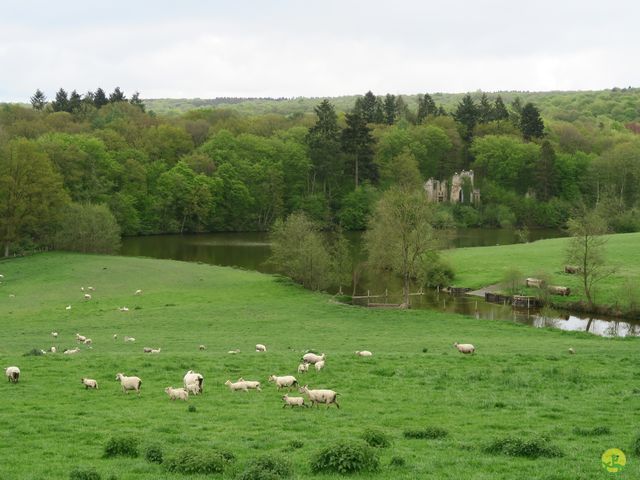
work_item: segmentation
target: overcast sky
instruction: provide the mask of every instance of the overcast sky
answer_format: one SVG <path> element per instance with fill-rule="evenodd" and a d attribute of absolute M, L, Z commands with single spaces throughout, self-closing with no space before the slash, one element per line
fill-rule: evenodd
<path fill-rule="evenodd" d="M 398 0 L 390 1 L 308 0 L 162 1 L 79 0 L 39 1 L 2 1 L 0 12 L 0 101 L 27 101 L 38 87 L 52 98 L 59 87 L 84 92 L 100 86 L 109 91 L 119 85 L 128 95 L 139 89 L 143 98 L 173 97 L 266 96 L 276 97 L 348 95 L 372 90 L 375 94 L 392 93 L 491 91 L 504 90 L 583 90 L 640 85 L 640 69 L 637 64 L 640 35 L 640 0 L 546 0 L 526 1 Z"/>

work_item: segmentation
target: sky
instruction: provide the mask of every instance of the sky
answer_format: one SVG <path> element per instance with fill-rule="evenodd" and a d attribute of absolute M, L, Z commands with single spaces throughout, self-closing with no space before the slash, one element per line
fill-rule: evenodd
<path fill-rule="evenodd" d="M 5 0 L 0 3 L 0 102 L 27 102 L 38 87 L 51 99 L 59 88 L 84 92 L 101 87 L 108 92 L 119 86 L 127 95 L 139 90 L 141 98 L 174 98 L 340 96 L 366 92 L 404 94 L 427 92 L 589 90 L 640 85 L 640 70 L 636 65 L 640 40 L 640 2 L 636 0 L 544 0 L 528 1 L 478 0 L 310 1 L 296 0 L 211 1 L 199 0 L 59 1 Z"/>

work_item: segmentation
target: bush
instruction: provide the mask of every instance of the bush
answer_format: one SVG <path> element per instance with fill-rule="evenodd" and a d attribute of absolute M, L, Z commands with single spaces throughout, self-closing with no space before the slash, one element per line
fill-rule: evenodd
<path fill-rule="evenodd" d="M 234 455 L 228 452 L 223 452 L 216 450 L 203 451 L 186 448 L 164 461 L 164 465 L 167 471 L 175 473 L 190 474 L 210 474 L 221 473 L 225 470 L 226 465 L 235 459 Z"/>
<path fill-rule="evenodd" d="M 406 462 L 404 458 L 399 456 L 393 456 L 390 461 L 390 466 L 396 467 L 400 467 L 405 466 Z"/>
<path fill-rule="evenodd" d="M 364 431 L 362 436 L 366 443 L 372 447 L 379 448 L 386 448 L 390 446 L 391 442 L 387 434 L 382 431 L 374 429 L 368 429 Z"/>
<path fill-rule="evenodd" d="M 593 436 L 608 435 L 612 432 L 608 426 L 599 426 L 590 429 L 578 427 L 573 428 L 573 433 L 580 436 Z"/>
<path fill-rule="evenodd" d="M 43 354 L 42 350 L 40 349 L 34 348 L 24 354 L 22 355 L 25 356 L 42 356 Z"/>
<path fill-rule="evenodd" d="M 289 446 L 294 449 L 299 449 L 304 447 L 304 442 L 300 440 L 292 440 L 289 442 Z"/>
<path fill-rule="evenodd" d="M 484 448 L 485 452 L 492 454 L 501 454 L 510 456 L 531 458 L 533 459 L 541 457 L 553 458 L 564 456 L 558 447 L 550 443 L 546 438 L 538 437 L 528 439 L 524 439 L 516 437 L 503 437 L 505 438 L 497 439 Z"/>
<path fill-rule="evenodd" d="M 138 448 L 138 440 L 131 436 L 111 437 L 105 446 L 104 453 L 104 458 L 109 458 L 119 456 L 134 457 L 138 457 L 139 453 Z"/>
<path fill-rule="evenodd" d="M 156 463 L 161 464 L 163 461 L 163 451 L 161 445 L 149 445 L 145 450 L 145 459 L 152 463 Z"/>
<path fill-rule="evenodd" d="M 70 472 L 69 479 L 72 480 L 101 480 L 100 474 L 93 468 L 86 468 L 76 467 Z"/>
<path fill-rule="evenodd" d="M 419 274 L 421 284 L 430 288 L 441 287 L 447 287 L 452 284 L 455 276 L 454 270 L 450 264 L 442 259 L 436 251 L 432 251 L 424 255 L 421 265 L 421 270 Z"/>
<path fill-rule="evenodd" d="M 191 404 L 188 407 L 187 411 L 193 413 L 197 411 L 197 409 L 195 405 Z"/>
<path fill-rule="evenodd" d="M 261 456 L 249 462 L 245 470 L 236 477 L 239 480 L 273 480 L 292 477 L 293 472 L 291 465 L 288 461 L 282 458 L 271 456 Z"/>
<path fill-rule="evenodd" d="M 422 429 L 408 429 L 403 432 L 405 438 L 410 439 L 439 439 L 448 436 L 448 431 L 439 427 L 429 426 Z"/>
<path fill-rule="evenodd" d="M 54 242 L 56 249 L 88 253 L 116 253 L 120 247 L 120 229 L 115 218 L 107 206 L 103 205 L 81 204 L 73 203 L 67 206 L 62 216 L 61 225 Z"/>
<path fill-rule="evenodd" d="M 374 449 L 363 443 L 353 443 L 341 442 L 324 449 L 316 454 L 312 459 L 311 464 L 311 470 L 315 473 L 329 473 L 333 472 L 341 474 L 355 473 L 363 471 L 375 471 L 379 469 L 379 460 Z"/>

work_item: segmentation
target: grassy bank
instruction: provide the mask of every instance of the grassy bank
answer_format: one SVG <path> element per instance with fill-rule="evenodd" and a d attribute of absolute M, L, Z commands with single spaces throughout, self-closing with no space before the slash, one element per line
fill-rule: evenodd
<path fill-rule="evenodd" d="M 631 455 L 630 446 L 639 429 L 640 385 L 637 372 L 638 339 L 602 338 L 583 333 L 555 331 L 425 311 L 379 311 L 333 304 L 326 295 L 311 293 L 267 275 L 218 267 L 169 261 L 53 253 L 0 262 L 0 271 L 5 277 L 0 287 L 0 366 L 18 365 L 22 370 L 20 384 L 0 383 L 0 479 L 66 479 L 74 465 L 93 466 L 104 478 L 130 479 L 185 478 L 139 458 L 101 459 L 104 444 L 114 434 L 132 434 L 144 445 L 161 442 L 167 455 L 186 445 L 202 449 L 220 445 L 238 457 L 223 478 L 233 478 L 250 459 L 262 454 L 287 456 L 292 462 L 296 478 L 335 478 L 312 475 L 308 462 L 315 452 L 340 440 L 357 441 L 367 427 L 379 428 L 392 439 L 391 447 L 380 450 L 381 470 L 360 478 L 514 479 L 610 478 L 599 463 L 603 451 L 617 446 L 630 456 L 623 478 L 640 477 L 640 459 Z M 269 374 L 293 374 L 305 348 L 327 353 L 326 370 L 298 376 L 312 387 L 334 389 L 340 393 L 341 409 L 282 410 L 280 395 L 266 380 Z M 485 452 L 487 444 L 506 435 L 526 439 L 542 436 L 564 453 L 564 457 L 531 459 Z M 162 390 L 169 385 L 177 387 L 188 368 L 205 375 L 205 394 L 188 400 L 197 410 L 190 413 L 183 402 L 170 402 Z M 32 348 L 73 347 L 76 331 L 92 338 L 94 347 L 73 355 L 22 356 Z M 114 377 L 117 372 L 140 376 L 143 381 L 141 396 L 123 395 Z M 263 381 L 263 392 L 231 393 L 222 383 L 241 377 Z M 442 428 L 449 434 L 440 439 L 408 439 L 402 432 L 429 426 Z M 479 271 L 473 275 L 460 270 L 461 285 L 478 286 L 492 282 L 491 276 Z M 463 357 L 452 346 L 453 341 L 475 343 L 477 354 Z M 98 380 L 101 389 L 87 392 L 79 382 L 84 375 Z M 95 286 L 92 300 L 83 302 L 80 287 Z M 374 358 L 355 358 L 354 350 L 372 349 Z M 143 355 L 143 346 L 163 349 L 159 355 Z M 255 343 L 267 344 L 266 355 L 253 352 Z M 473 250 L 453 252 L 478 262 Z M 389 466 L 393 456 L 404 458 L 405 466 Z M 609 427 L 593 437 L 583 435 L 598 427 Z M 124 334 L 137 338 L 135 344 L 123 343 Z M 512 248 L 537 248 L 546 242 Z M 56 342 L 50 336 L 51 330 L 60 332 Z M 239 347 L 238 356 L 225 353 Z M 132 294 L 142 288 L 143 296 Z M 117 311 L 127 305 L 129 312 Z"/>
<path fill-rule="evenodd" d="M 565 257 L 567 238 L 539 240 L 533 243 L 486 247 L 464 248 L 448 251 L 443 254 L 452 264 L 456 273 L 455 285 L 476 289 L 501 282 L 506 271 L 510 268 L 516 268 L 526 277 L 535 277 L 544 273 L 548 275 L 553 285 L 570 286 L 572 293 L 569 297 L 553 297 L 554 302 L 564 303 L 585 300 L 581 287 L 581 279 L 579 275 L 571 275 L 564 273 Z M 597 304 L 617 305 L 623 309 L 628 307 L 630 294 L 629 283 L 633 283 L 635 292 L 636 301 L 640 301 L 640 289 L 636 286 L 640 273 L 640 233 L 607 235 L 606 256 L 608 264 L 616 268 L 614 274 L 597 284 L 595 299 Z"/>

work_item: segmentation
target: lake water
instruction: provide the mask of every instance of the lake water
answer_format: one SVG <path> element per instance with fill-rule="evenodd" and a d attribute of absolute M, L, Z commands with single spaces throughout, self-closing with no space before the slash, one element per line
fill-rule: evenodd
<path fill-rule="evenodd" d="M 268 273 L 275 273 L 266 262 L 270 254 L 269 234 L 262 232 L 226 233 L 187 235 L 165 235 L 123 238 L 121 254 L 127 256 L 139 256 L 205 263 L 214 265 L 231 266 Z M 509 320 L 537 327 L 552 327 L 567 330 L 579 330 L 605 336 L 640 335 L 640 324 L 620 321 L 612 319 L 580 317 L 575 315 L 565 315 L 557 312 L 519 311 L 510 307 L 488 303 L 480 298 L 465 296 L 454 296 L 427 290 L 423 295 L 411 297 L 411 308 L 426 308 L 469 315 L 477 318 Z M 449 247 L 453 248 L 512 244 L 518 241 L 516 231 L 508 229 L 458 229 L 449 241 Z M 399 279 L 391 275 L 380 275 L 365 271 L 360 276 L 355 291 L 355 295 L 378 294 L 388 293 L 387 298 L 369 300 L 378 303 L 401 303 L 401 284 Z M 361 232 L 349 232 L 347 236 L 352 245 L 353 254 L 359 260 L 365 259 L 362 247 L 362 236 Z M 563 232 L 551 229 L 530 230 L 529 241 L 563 236 Z M 353 293 L 353 285 L 343 291 L 349 294 Z M 366 304 L 366 299 L 358 301 Z"/>

